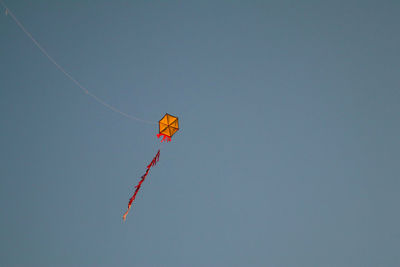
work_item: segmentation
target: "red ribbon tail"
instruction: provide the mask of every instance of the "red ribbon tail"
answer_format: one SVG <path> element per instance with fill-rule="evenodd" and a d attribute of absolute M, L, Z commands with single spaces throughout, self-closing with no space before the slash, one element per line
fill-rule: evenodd
<path fill-rule="evenodd" d="M 162 142 L 167 141 L 165 142 L 170 142 L 171 141 L 171 137 L 161 133 L 157 134 L 157 136 L 159 139 L 162 135 L 163 137 L 161 141 Z"/>
<path fill-rule="evenodd" d="M 131 209 L 132 203 L 135 200 L 136 196 L 149 172 L 151 167 L 155 166 L 159 159 L 160 155 L 160 151 L 159 149 L 156 155 L 152 160 L 148 166 L 147 165 L 146 171 L 144 175 L 142 175 L 141 179 L 137 185 L 135 186 L 135 190 L 133 195 L 130 199 L 128 204 L 128 208 L 126 212 L 125 212 L 123 216 L 123 220 L 125 221 L 127 215 L 130 209 Z"/>

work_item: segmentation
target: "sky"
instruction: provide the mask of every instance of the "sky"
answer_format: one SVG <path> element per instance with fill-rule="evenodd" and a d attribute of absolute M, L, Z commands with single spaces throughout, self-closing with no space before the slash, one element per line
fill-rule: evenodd
<path fill-rule="evenodd" d="M 400 122 L 400 34 L 400 1 L 286 1 L 120 1 L 3 0 L 7 6 L 54 59 L 91 92 L 123 112 L 156 123 L 166 112 L 179 117 L 180 129 L 168 144 L 163 144 L 159 163 L 150 171 L 124 223 L 122 217 L 134 188 L 161 145 L 156 136 L 159 126 L 131 120 L 102 106 L 87 95 L 50 62 L 2 9 L 0 17 L 0 266 L 305 266 L 341 267 L 350 266 L 400 266 Z"/>

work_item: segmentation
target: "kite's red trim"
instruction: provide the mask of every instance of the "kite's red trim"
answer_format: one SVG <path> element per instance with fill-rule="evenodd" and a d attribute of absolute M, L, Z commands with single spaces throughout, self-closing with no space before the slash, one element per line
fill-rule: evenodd
<path fill-rule="evenodd" d="M 157 134 L 157 136 L 159 139 L 162 135 L 163 137 L 164 138 L 160 141 L 163 142 L 163 141 L 170 142 L 171 141 L 171 137 L 161 133 Z"/>
<path fill-rule="evenodd" d="M 146 177 L 149 172 L 150 168 L 156 165 L 156 163 L 159 161 L 160 151 L 159 149 L 156 155 L 151 162 L 147 167 L 147 169 L 145 173 L 141 178 L 141 179 L 138 184 L 138 185 L 135 186 L 135 191 L 133 195 L 130 199 L 128 204 L 128 208 L 124 215 L 123 216 L 123 220 L 125 221 L 127 215 L 131 207 L 132 203 L 135 199 L 137 194 L 140 189 L 140 188 Z"/>

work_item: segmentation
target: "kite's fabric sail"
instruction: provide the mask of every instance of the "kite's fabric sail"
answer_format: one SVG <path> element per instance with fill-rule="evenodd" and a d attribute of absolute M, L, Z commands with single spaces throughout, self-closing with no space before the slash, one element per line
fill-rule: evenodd
<path fill-rule="evenodd" d="M 149 172 L 150 168 L 156 165 L 156 163 L 159 161 L 160 151 L 159 149 L 156 155 L 151 162 L 147 167 L 145 174 L 141 177 L 141 179 L 138 184 L 138 185 L 135 186 L 135 190 L 133 195 L 130 199 L 128 204 L 128 208 L 124 215 L 123 216 L 123 220 L 125 221 L 127 215 L 131 207 L 132 203 L 135 199 L 137 194 L 141 187 L 141 186 Z"/>
<path fill-rule="evenodd" d="M 157 134 L 158 139 L 162 136 L 164 138 L 160 141 L 162 142 L 164 141 L 169 142 L 171 141 L 171 137 L 179 130 L 178 118 L 167 113 L 166 113 L 163 118 L 159 121 L 159 134 Z"/>

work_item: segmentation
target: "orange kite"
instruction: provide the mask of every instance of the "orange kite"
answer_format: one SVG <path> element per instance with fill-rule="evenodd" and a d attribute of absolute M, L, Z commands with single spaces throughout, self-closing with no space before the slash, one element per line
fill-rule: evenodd
<path fill-rule="evenodd" d="M 169 142 L 171 141 L 171 137 L 179 130 L 179 127 L 178 118 L 167 113 L 166 113 L 163 118 L 159 121 L 159 132 L 157 135 L 158 139 L 162 136 L 164 138 L 160 141 L 162 142 L 164 141 Z M 160 151 L 159 149 L 157 153 L 155 156 L 147 167 L 145 173 L 141 178 L 139 182 L 135 187 L 135 190 L 132 197 L 130 199 L 128 203 L 128 208 L 126 212 L 124 213 L 123 218 L 124 222 L 126 219 L 126 217 L 131 207 L 134 200 L 135 200 L 136 196 L 149 172 L 151 168 L 152 167 L 156 165 L 156 164 L 159 160 L 160 155 Z"/>

